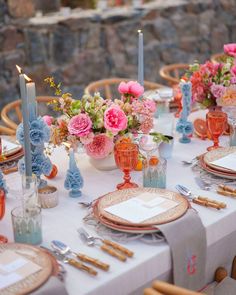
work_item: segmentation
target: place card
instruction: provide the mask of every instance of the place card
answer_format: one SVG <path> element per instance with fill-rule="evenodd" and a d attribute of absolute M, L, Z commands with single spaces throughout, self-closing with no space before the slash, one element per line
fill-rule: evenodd
<path fill-rule="evenodd" d="M 172 200 L 166 198 L 162 196 L 158 196 L 152 193 L 143 193 L 135 197 L 131 198 L 125 201 L 108 207 L 104 209 L 107 212 L 133 223 L 139 223 L 163 213 L 177 206 L 179 204 Z"/>
<path fill-rule="evenodd" d="M 236 153 L 232 153 L 230 154 L 229 154 L 217 160 L 215 160 L 211 162 L 210 163 L 217 166 L 229 169 L 235 171 L 236 171 L 235 166 L 236 168 Z"/>
<path fill-rule="evenodd" d="M 42 269 L 40 266 L 24 257 L 11 250 L 7 250 L 0 254 L 0 290 L 9 286 L 15 283 L 24 279 L 30 275 L 39 271 Z"/>

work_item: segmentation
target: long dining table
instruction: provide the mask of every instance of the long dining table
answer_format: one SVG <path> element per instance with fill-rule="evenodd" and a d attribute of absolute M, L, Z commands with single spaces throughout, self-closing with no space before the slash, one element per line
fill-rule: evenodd
<path fill-rule="evenodd" d="M 122 244 L 135 253 L 133 258 L 129 259 L 125 262 L 121 262 L 103 252 L 97 247 L 89 247 L 80 240 L 76 228 L 83 226 L 92 234 L 97 235 L 95 229 L 84 224 L 83 219 L 88 211 L 77 203 L 81 200 L 89 201 L 115 190 L 122 177 L 122 172 L 117 169 L 110 171 L 99 171 L 92 166 L 86 154 L 81 153 L 78 157 L 78 164 L 84 179 L 83 195 L 79 198 L 71 198 L 64 186 L 64 181 L 68 164 L 68 156 L 63 146 L 54 150 L 51 156 L 52 162 L 57 165 L 59 171 L 57 177 L 48 181 L 48 183 L 57 187 L 59 195 L 59 203 L 57 207 L 49 209 L 42 209 L 43 227 L 43 246 L 50 247 L 51 240 L 60 240 L 69 245 L 74 250 L 92 256 L 110 264 L 109 272 L 100 271 L 96 277 L 92 277 L 87 274 L 68 265 L 64 265 L 67 271 L 65 279 L 65 287 L 70 295 L 111 295 L 142 294 L 143 288 L 151 284 L 154 279 L 159 279 L 171 282 L 172 274 L 172 263 L 170 249 L 167 243 L 163 241 L 155 244 L 147 244 L 139 240 L 133 240 Z M 227 208 L 219 211 L 211 208 L 206 208 L 195 204 L 191 206 L 197 210 L 206 229 L 207 241 L 206 282 L 212 282 L 216 268 L 222 266 L 229 270 L 233 259 L 236 254 L 236 199 L 221 196 L 215 193 L 213 189 L 209 191 L 204 191 L 199 188 L 195 181 L 196 172 L 193 172 L 191 166 L 182 165 L 182 160 L 192 158 L 205 152 L 207 147 L 211 144 L 209 140 L 203 140 L 193 137 L 191 143 L 187 144 L 178 143 L 178 134 L 175 138 L 172 158 L 168 160 L 167 169 L 167 189 L 175 190 L 175 184 L 182 184 L 188 187 L 196 194 L 227 203 Z M 14 242 L 11 218 L 11 210 L 20 204 L 21 179 L 19 173 L 17 172 L 5 176 L 9 191 L 6 203 L 6 215 L 0 223 L 0 233 L 6 235 L 10 242 Z M 132 172 L 132 179 L 142 186 L 142 172 Z"/>

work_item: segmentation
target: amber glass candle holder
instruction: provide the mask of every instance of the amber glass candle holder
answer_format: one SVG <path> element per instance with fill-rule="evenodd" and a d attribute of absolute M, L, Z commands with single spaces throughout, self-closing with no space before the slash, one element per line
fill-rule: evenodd
<path fill-rule="evenodd" d="M 213 140 L 214 143 L 213 146 L 208 147 L 207 150 L 210 151 L 210 150 L 219 148 L 219 139 L 220 135 L 222 135 L 225 130 L 226 127 L 227 117 L 226 113 L 225 113 L 220 110 L 211 110 L 213 111 L 209 111 L 206 116 L 207 128 L 212 140 Z"/>
<path fill-rule="evenodd" d="M 123 180 L 124 178 L 124 182 L 117 185 L 117 189 L 121 189 L 134 188 L 139 186 L 135 183 L 131 182 L 131 178 L 130 173 L 133 169 L 134 170 L 137 165 L 138 161 L 138 156 L 139 152 L 138 145 L 131 142 L 120 142 L 115 144 L 114 150 L 114 154 L 116 165 L 123 171 L 124 175 Z"/>

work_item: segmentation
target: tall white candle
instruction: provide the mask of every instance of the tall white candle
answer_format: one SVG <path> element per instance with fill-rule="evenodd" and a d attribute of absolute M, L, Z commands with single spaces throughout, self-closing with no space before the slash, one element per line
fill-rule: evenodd
<path fill-rule="evenodd" d="M 143 34 L 141 30 L 138 30 L 138 81 L 143 87 L 144 81 L 144 63 L 143 46 Z"/>
<path fill-rule="evenodd" d="M 20 91 L 22 102 L 22 113 L 23 119 L 24 139 L 24 152 L 25 168 L 25 172 L 26 176 L 32 176 L 32 161 L 31 148 L 29 132 L 29 117 L 28 104 L 26 92 L 26 87 L 24 74 L 22 74 L 22 72 L 21 68 L 17 66 L 17 68 L 20 74 L 19 77 Z"/>
<path fill-rule="evenodd" d="M 30 122 L 31 122 L 37 118 L 37 110 L 36 93 L 35 84 L 32 80 L 27 77 L 28 82 L 26 84 L 26 94 L 28 99 L 29 107 L 29 118 Z"/>

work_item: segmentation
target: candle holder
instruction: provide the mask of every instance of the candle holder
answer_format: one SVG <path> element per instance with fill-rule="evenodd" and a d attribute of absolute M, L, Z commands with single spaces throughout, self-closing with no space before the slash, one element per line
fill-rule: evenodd
<path fill-rule="evenodd" d="M 38 187 L 41 188 L 47 185 L 47 181 L 41 179 L 41 174 L 48 175 L 51 173 L 52 168 L 52 164 L 50 160 L 44 153 L 44 143 L 49 141 L 50 137 L 50 129 L 46 124 L 41 117 L 39 117 L 31 122 L 30 123 L 30 131 L 29 133 L 31 146 L 32 162 L 32 172 L 37 176 L 38 180 Z M 23 145 L 24 143 L 24 131 L 22 123 L 18 126 L 16 135 L 19 142 Z M 18 163 L 20 174 L 24 174 L 26 170 L 25 167 L 25 160 L 23 157 Z"/>
<path fill-rule="evenodd" d="M 192 86 L 191 82 L 180 82 L 180 87 L 182 94 L 182 110 L 180 118 L 178 122 L 177 121 L 176 130 L 177 132 L 182 133 L 182 137 L 178 140 L 182 143 L 187 143 L 191 142 L 191 138 L 189 137 L 193 132 L 193 126 L 192 122 L 188 121 L 187 118 L 190 112 L 190 110 L 192 91 L 191 93 Z"/>
<path fill-rule="evenodd" d="M 52 208 L 58 205 L 58 200 L 59 202 L 58 196 L 58 192 L 56 187 L 52 186 L 45 186 L 45 187 L 38 190 L 39 200 L 42 208 Z"/>

